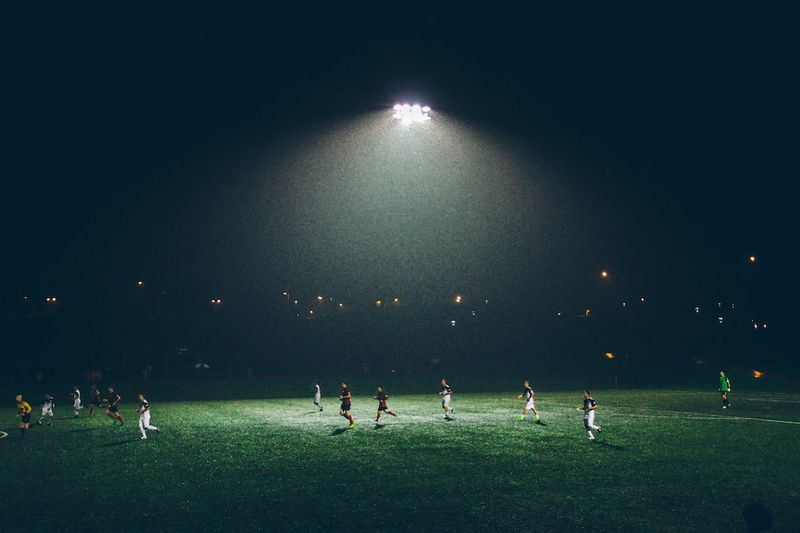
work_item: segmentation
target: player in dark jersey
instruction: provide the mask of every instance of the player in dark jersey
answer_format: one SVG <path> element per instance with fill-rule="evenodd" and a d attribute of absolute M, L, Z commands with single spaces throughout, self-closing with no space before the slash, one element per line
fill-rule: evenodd
<path fill-rule="evenodd" d="M 160 433 L 160 429 L 157 427 L 150 424 L 150 405 L 146 398 L 140 392 L 138 399 L 140 403 L 140 407 L 136 410 L 139 415 L 139 427 L 142 441 L 147 439 L 146 430 L 151 430 Z"/>
<path fill-rule="evenodd" d="M 92 416 L 95 409 L 100 409 L 103 403 L 101 393 L 97 385 L 93 384 L 91 387 L 90 398 L 91 404 L 87 416 L 90 417 Z"/>
<path fill-rule="evenodd" d="M 20 438 L 24 437 L 25 431 L 30 428 L 31 413 L 32 409 L 29 403 L 23 399 L 23 395 L 19 394 L 15 398 L 17 406 L 17 416 L 20 417 L 20 423 L 19 428 L 21 433 Z"/>
<path fill-rule="evenodd" d="M 42 425 L 44 419 L 47 419 L 48 425 L 52 425 L 52 421 L 54 417 L 54 404 L 55 404 L 53 396 L 48 393 L 43 397 L 41 405 L 41 414 L 40 418 L 37 423 L 37 425 Z"/>
<path fill-rule="evenodd" d="M 113 387 L 108 387 L 108 392 L 109 396 L 106 403 L 107 407 L 106 415 L 114 421 L 114 422 L 119 421 L 120 425 L 124 425 L 125 421 L 123 416 L 119 409 L 119 405 L 121 401 L 122 397 L 117 393 Z"/>
<path fill-rule="evenodd" d="M 351 407 L 351 394 L 346 383 L 342 382 L 341 385 L 342 389 L 340 393 L 339 398 L 341 401 L 340 412 L 340 416 L 345 417 L 350 423 L 347 429 L 353 429 L 356 425 L 354 419 L 350 413 Z"/>
<path fill-rule="evenodd" d="M 443 378 L 440 382 L 442 388 L 438 394 L 442 399 L 442 407 L 445 413 L 444 418 L 446 420 L 452 420 L 450 415 L 454 410 L 450 405 L 452 390 L 447 381 Z"/>
<path fill-rule="evenodd" d="M 592 398 L 588 390 L 583 390 L 583 407 L 578 409 L 584 411 L 584 418 L 583 418 L 585 430 L 587 431 L 589 440 L 594 441 L 595 437 L 591 430 L 595 430 L 599 433 L 603 432 L 602 429 L 594 423 L 597 405 L 596 401 Z"/>
<path fill-rule="evenodd" d="M 520 420 L 524 420 L 526 415 L 530 410 L 533 414 L 535 423 L 540 421 L 538 413 L 535 407 L 535 394 L 528 380 L 523 381 L 523 392 L 516 398 L 521 399 L 525 398 L 526 404 L 522 411 L 522 413 L 519 417 Z"/>
<path fill-rule="evenodd" d="M 388 409 L 387 404 L 388 396 L 382 386 L 379 386 L 376 391 L 376 396 L 373 398 L 379 401 L 379 403 L 376 418 L 375 420 L 376 424 L 378 423 L 382 413 L 383 412 L 394 417 L 396 417 L 395 413 Z"/>

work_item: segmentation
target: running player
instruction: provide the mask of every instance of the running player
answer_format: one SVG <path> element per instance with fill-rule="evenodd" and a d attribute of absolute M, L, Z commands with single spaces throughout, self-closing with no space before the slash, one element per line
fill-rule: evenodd
<path fill-rule="evenodd" d="M 120 425 L 124 425 L 125 422 L 121 412 L 119 412 L 119 404 L 122 398 L 115 390 L 112 386 L 107 388 L 109 396 L 107 400 L 107 409 L 106 414 L 114 423 L 119 420 Z"/>
<path fill-rule="evenodd" d="M 77 386 L 73 386 L 71 394 L 73 401 L 74 416 L 76 419 L 79 415 L 79 412 L 83 407 L 81 403 L 81 396 L 79 388 Z"/>
<path fill-rule="evenodd" d="M 375 422 L 378 423 L 382 412 L 384 412 L 389 415 L 396 417 L 395 413 L 388 409 L 387 404 L 388 396 L 382 386 L 379 386 L 376 391 L 376 396 L 373 398 L 379 401 L 379 404 Z"/>
<path fill-rule="evenodd" d="M 450 414 L 454 412 L 453 408 L 450 405 L 452 391 L 451 387 L 447 383 L 446 379 L 442 378 L 440 384 L 442 388 L 440 389 L 439 395 L 442 399 L 442 407 L 445 413 L 444 418 L 446 420 L 452 420 Z"/>
<path fill-rule="evenodd" d="M 583 407 L 578 409 L 583 409 L 584 415 L 583 419 L 585 430 L 587 431 L 589 440 L 594 441 L 595 437 L 591 430 L 595 430 L 600 434 L 602 431 L 600 426 L 595 425 L 594 421 L 597 404 L 590 394 L 589 390 L 583 390 Z"/>
<path fill-rule="evenodd" d="M 522 414 L 518 418 L 523 421 L 530 410 L 534 415 L 534 421 L 539 423 L 540 419 L 538 413 L 535 407 L 535 394 L 533 390 L 530 386 L 529 381 L 525 380 L 523 383 L 523 392 L 516 399 L 526 399 L 526 404 L 522 411 Z"/>
<path fill-rule="evenodd" d="M 42 425 L 43 420 L 47 417 L 48 425 L 52 425 L 52 421 L 54 417 L 54 411 L 53 413 L 54 403 L 54 398 L 49 394 L 45 394 L 42 400 L 41 407 L 41 415 L 39 421 L 38 419 L 37 425 Z"/>
<path fill-rule="evenodd" d="M 139 414 L 139 427 L 141 435 L 141 440 L 146 440 L 147 438 L 145 430 L 151 430 L 160 433 L 159 428 L 150 424 L 150 404 L 141 393 L 137 396 L 141 406 L 136 410 Z"/>
<path fill-rule="evenodd" d="M 317 406 L 319 411 L 323 411 L 323 408 L 321 404 L 321 389 L 319 383 L 315 381 L 314 384 L 314 391 L 315 389 L 314 398 L 314 402 L 315 406 Z"/>
<path fill-rule="evenodd" d="M 351 407 L 351 394 L 346 383 L 342 382 L 341 385 L 342 389 L 340 393 L 339 398 L 341 401 L 340 412 L 340 416 L 346 418 L 350 423 L 347 429 L 353 429 L 356 425 L 354 419 L 350 413 Z"/>
<path fill-rule="evenodd" d="M 91 404 L 87 416 L 90 417 L 92 416 L 95 409 L 100 409 L 103 403 L 100 391 L 96 385 L 92 383 L 90 392 L 91 400 Z"/>
<path fill-rule="evenodd" d="M 25 430 L 29 429 L 32 408 L 28 402 L 24 400 L 22 395 L 18 394 L 15 399 L 17 404 L 17 416 L 21 418 L 19 428 L 21 433 L 20 438 L 24 438 Z"/>
<path fill-rule="evenodd" d="M 724 371 L 720 371 L 720 375 L 719 382 L 720 382 L 719 391 L 721 393 L 722 403 L 722 408 L 726 409 L 730 407 L 730 402 L 728 398 L 728 395 L 731 390 L 731 384 L 729 379 L 726 375 Z"/>

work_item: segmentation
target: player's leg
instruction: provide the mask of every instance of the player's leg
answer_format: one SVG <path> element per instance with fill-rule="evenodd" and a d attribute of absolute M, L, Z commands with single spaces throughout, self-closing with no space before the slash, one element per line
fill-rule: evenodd
<path fill-rule="evenodd" d="M 120 425 L 124 425 L 125 423 L 124 417 L 123 417 L 122 413 L 118 411 L 117 413 L 116 411 L 116 418 L 120 421 Z"/>
<path fill-rule="evenodd" d="M 380 408 L 377 411 L 375 422 L 378 423 L 382 412 Z"/>
<path fill-rule="evenodd" d="M 144 440 L 147 439 L 146 433 L 145 431 L 145 427 L 144 416 L 140 415 L 138 424 L 141 435 L 140 439 Z"/>

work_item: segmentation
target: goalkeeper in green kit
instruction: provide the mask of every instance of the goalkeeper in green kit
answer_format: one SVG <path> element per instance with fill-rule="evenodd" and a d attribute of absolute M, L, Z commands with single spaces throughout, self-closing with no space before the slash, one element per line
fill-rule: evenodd
<path fill-rule="evenodd" d="M 722 408 L 726 409 L 730 407 L 730 402 L 728 398 L 728 395 L 731 390 L 731 384 L 729 379 L 726 375 L 724 371 L 720 371 L 720 381 L 719 392 L 721 393 L 722 401 Z"/>

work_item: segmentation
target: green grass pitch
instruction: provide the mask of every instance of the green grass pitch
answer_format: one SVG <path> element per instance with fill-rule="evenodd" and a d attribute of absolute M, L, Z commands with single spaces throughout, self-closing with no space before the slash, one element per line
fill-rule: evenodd
<path fill-rule="evenodd" d="M 355 393 L 352 410 L 359 426 L 349 432 L 333 397 L 323 398 L 324 412 L 317 412 L 309 398 L 161 403 L 153 396 L 152 422 L 163 430 L 140 442 L 132 393 L 121 407 L 128 424 L 117 428 L 103 415 L 73 419 L 70 404 L 58 404 L 53 427 L 35 427 L 19 440 L 13 408 L 0 411 L 0 429 L 9 435 L 0 439 L 0 531 L 157 531 L 356 530 L 473 531 L 516 530 L 744 531 L 742 508 L 754 502 L 764 503 L 774 516 L 774 531 L 795 531 L 800 521 L 800 398 L 790 394 L 740 391 L 731 395 L 733 408 L 724 412 L 714 391 L 592 391 L 600 406 L 596 420 L 605 429 L 595 444 L 583 432 L 579 391 L 540 393 L 537 403 L 545 426 L 515 419 L 523 403 L 515 400 L 516 391 L 500 394 L 454 394 L 455 421 L 445 422 L 437 395 L 391 395 L 389 406 L 399 414 L 377 429 L 374 423 L 376 400 Z"/>

